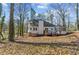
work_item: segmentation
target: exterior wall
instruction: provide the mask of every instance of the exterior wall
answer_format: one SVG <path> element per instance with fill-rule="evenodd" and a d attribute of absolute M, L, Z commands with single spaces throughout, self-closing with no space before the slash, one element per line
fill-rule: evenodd
<path fill-rule="evenodd" d="M 45 28 L 48 28 L 48 34 L 51 34 L 49 33 L 54 34 L 55 34 L 56 30 L 55 32 L 55 27 L 45 27 L 44 28 L 45 31 Z"/>
<path fill-rule="evenodd" d="M 59 26 L 56 26 L 56 34 L 61 34 L 61 31 Z"/>
<path fill-rule="evenodd" d="M 28 25 L 28 32 L 31 33 L 42 35 L 44 34 L 44 32 L 45 28 L 48 28 L 48 34 L 66 34 L 67 32 L 66 31 L 62 31 L 62 27 L 58 26 L 49 27 L 44 27 L 44 25 L 43 21 L 39 21 L 38 25 L 39 23 L 39 26 L 31 26 L 29 22 Z M 37 28 L 37 30 L 33 30 L 33 28 Z M 30 29 L 31 27 L 31 31 Z"/>
<path fill-rule="evenodd" d="M 34 27 L 30 27 L 32 28 L 31 33 L 38 34 L 38 27 L 36 26 L 32 26 Z M 33 28 L 37 28 L 37 30 L 33 30 Z"/>
<path fill-rule="evenodd" d="M 43 35 L 43 21 L 39 21 L 38 25 L 39 23 L 39 26 L 31 26 L 29 21 L 28 25 L 28 32 L 31 33 L 42 35 Z M 37 28 L 37 31 L 34 31 L 33 28 Z M 29 29 L 32 28 L 32 30 Z"/>
<path fill-rule="evenodd" d="M 30 22 L 28 22 L 28 33 L 31 32 L 30 29 L 31 25 L 30 27 Z"/>
<path fill-rule="evenodd" d="M 40 22 L 39 20 L 38 32 L 39 35 L 43 35 L 43 33 L 44 25 L 43 27 L 44 24 L 42 20 Z"/>
<path fill-rule="evenodd" d="M 68 31 L 63 31 L 62 28 L 64 27 L 60 26 L 56 26 L 56 34 L 66 34 L 67 32 Z"/>
<path fill-rule="evenodd" d="M 42 26 L 44 25 L 43 21 L 39 21 L 39 26 L 38 27 L 36 26 L 31 26 L 29 22 L 28 25 L 28 32 L 36 34 L 43 35 L 44 33 L 45 28 L 48 28 L 48 34 L 53 33 L 51 34 L 55 34 L 55 27 L 46 27 Z M 37 31 L 34 31 L 33 28 L 37 28 Z M 29 29 L 32 28 L 32 30 Z M 51 30 L 52 29 L 54 30 Z"/>
<path fill-rule="evenodd" d="M 28 27 L 28 33 L 32 33 L 37 34 L 38 32 L 38 27 L 36 26 L 31 26 L 29 22 Z M 37 28 L 37 30 L 33 30 L 33 28 Z M 30 30 L 30 28 L 31 28 L 31 29 Z"/>

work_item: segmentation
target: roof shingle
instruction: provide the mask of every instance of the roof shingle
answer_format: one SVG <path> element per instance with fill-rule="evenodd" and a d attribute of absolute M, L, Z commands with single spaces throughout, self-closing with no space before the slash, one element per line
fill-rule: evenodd
<path fill-rule="evenodd" d="M 35 20 L 37 19 L 34 19 L 29 21 L 30 22 L 32 26 L 38 26 L 39 22 L 41 19 Z M 46 21 L 42 20 L 44 23 L 44 27 L 51 27 L 56 26 Z"/>

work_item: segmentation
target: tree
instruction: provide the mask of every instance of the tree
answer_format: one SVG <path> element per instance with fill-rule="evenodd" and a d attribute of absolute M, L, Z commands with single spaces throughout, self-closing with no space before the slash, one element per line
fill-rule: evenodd
<path fill-rule="evenodd" d="M 70 24 L 70 18 L 68 16 L 68 30 L 69 32 Z"/>
<path fill-rule="evenodd" d="M 78 3 L 76 3 L 76 16 L 77 26 L 77 30 L 79 30 L 79 22 L 78 11 Z"/>
<path fill-rule="evenodd" d="M 17 25 L 19 26 L 18 29 L 18 35 L 23 36 L 24 34 L 24 22 L 26 18 L 27 8 L 26 9 L 26 4 L 16 4 L 17 9 L 16 12 L 17 10 L 17 15 L 18 19 L 17 22 L 18 20 Z"/>
<path fill-rule="evenodd" d="M 14 32 L 15 34 L 14 29 L 14 3 L 11 3 L 10 6 L 10 14 L 9 27 L 9 41 L 14 41 Z"/>
<path fill-rule="evenodd" d="M 2 10 L 2 4 L 0 2 L 0 16 L 1 18 Z"/>
<path fill-rule="evenodd" d="M 0 24 L 0 37 L 1 35 L 0 39 L 2 37 L 3 40 L 4 38 L 2 32 L 3 27 L 5 19 L 5 15 L 1 17 L 2 11 L 2 4 L 0 2 L 0 21 L 1 19 Z"/>
<path fill-rule="evenodd" d="M 53 20 L 54 16 L 53 12 L 55 11 L 52 10 L 48 10 L 47 13 L 48 13 L 47 17 L 48 15 L 47 20 L 53 24 Z"/>
<path fill-rule="evenodd" d="M 20 20 L 18 18 L 16 21 L 17 26 L 16 24 L 17 31 L 16 29 L 17 33 L 17 38 L 20 34 Z"/>
<path fill-rule="evenodd" d="M 63 31 L 66 31 L 66 20 L 65 20 L 67 16 L 67 12 L 68 10 L 63 7 L 62 8 L 63 4 L 60 4 L 58 5 L 59 7 L 57 12 L 60 17 L 62 21 Z"/>
<path fill-rule="evenodd" d="M 5 16 L 4 16 L 0 19 L 2 19 L 0 25 L 0 32 L 2 32 L 3 27 L 5 19 Z"/>

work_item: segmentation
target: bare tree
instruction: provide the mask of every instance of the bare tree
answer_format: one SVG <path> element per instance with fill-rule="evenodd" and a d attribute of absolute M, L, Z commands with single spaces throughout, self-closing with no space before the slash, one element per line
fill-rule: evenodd
<path fill-rule="evenodd" d="M 14 41 L 14 37 L 15 33 L 14 28 L 14 3 L 11 3 L 10 6 L 10 14 L 9 27 L 9 41 Z"/>
<path fill-rule="evenodd" d="M 53 12 L 55 11 L 51 10 L 49 10 L 47 11 L 48 15 L 47 20 L 50 21 L 53 25 L 53 19 L 54 15 Z"/>
<path fill-rule="evenodd" d="M 1 18 L 2 10 L 2 4 L 0 2 L 0 16 Z"/>
<path fill-rule="evenodd" d="M 23 4 L 19 3 L 21 4 L 16 4 L 17 11 L 16 9 L 17 13 L 18 21 L 18 23 L 17 23 L 19 27 L 18 28 L 18 32 L 20 33 L 17 33 L 21 36 L 25 35 L 24 34 L 24 22 L 26 18 L 27 8 L 26 9 L 26 4 Z"/>
<path fill-rule="evenodd" d="M 0 2 L 0 37 L 1 35 L 0 39 L 2 37 L 3 40 L 4 38 L 2 32 L 3 27 L 5 19 L 5 15 L 1 17 L 2 13 L 2 4 Z"/>
<path fill-rule="evenodd" d="M 59 7 L 57 12 L 59 15 L 62 21 L 63 31 L 66 31 L 66 19 L 65 21 L 67 14 L 67 9 L 66 9 L 63 7 L 61 6 L 64 4 L 58 4 Z"/>
<path fill-rule="evenodd" d="M 79 30 L 79 21 L 78 10 L 78 3 L 76 3 L 76 16 L 77 26 L 77 30 Z"/>

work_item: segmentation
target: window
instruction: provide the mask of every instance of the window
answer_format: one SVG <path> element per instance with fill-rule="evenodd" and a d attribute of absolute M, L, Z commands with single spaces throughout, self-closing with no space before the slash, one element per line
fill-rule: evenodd
<path fill-rule="evenodd" d="M 32 23 L 29 24 L 32 25 Z"/>
<path fill-rule="evenodd" d="M 32 28 L 29 29 L 32 30 Z"/>
<path fill-rule="evenodd" d="M 53 30 L 53 28 L 50 29 Z"/>
<path fill-rule="evenodd" d="M 37 28 L 33 28 L 34 31 L 37 31 Z"/>
<path fill-rule="evenodd" d="M 48 28 L 45 28 L 45 30 L 48 30 Z"/>

